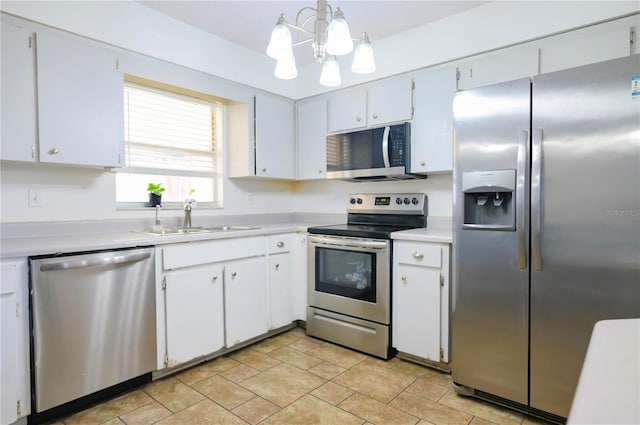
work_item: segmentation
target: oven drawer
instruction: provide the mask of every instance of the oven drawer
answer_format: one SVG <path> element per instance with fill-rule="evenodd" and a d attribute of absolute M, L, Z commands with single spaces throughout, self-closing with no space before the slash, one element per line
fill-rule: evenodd
<path fill-rule="evenodd" d="M 385 359 L 389 359 L 389 327 L 384 325 L 324 310 L 311 307 L 307 307 L 307 314 L 306 333 L 311 336 L 323 339 L 367 353 Z"/>
<path fill-rule="evenodd" d="M 398 263 L 427 267 L 440 268 L 442 267 L 442 249 L 440 246 L 436 245 L 398 241 L 395 241 L 393 246 L 395 253 L 395 258 Z"/>

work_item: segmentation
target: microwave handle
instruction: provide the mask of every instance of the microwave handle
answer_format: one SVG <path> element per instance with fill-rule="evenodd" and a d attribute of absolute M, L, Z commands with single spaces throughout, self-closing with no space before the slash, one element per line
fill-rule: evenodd
<path fill-rule="evenodd" d="M 386 126 L 384 130 L 382 144 L 382 151 L 384 166 L 387 168 L 391 167 L 390 166 L 389 153 L 389 143 L 390 127 Z"/>

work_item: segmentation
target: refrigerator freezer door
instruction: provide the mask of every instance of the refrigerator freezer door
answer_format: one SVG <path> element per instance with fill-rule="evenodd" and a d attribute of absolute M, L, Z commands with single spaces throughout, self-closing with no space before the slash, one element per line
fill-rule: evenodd
<path fill-rule="evenodd" d="M 454 208 L 454 249 L 452 317 L 452 364 L 453 378 L 456 383 L 524 404 L 528 404 L 528 340 L 529 270 L 527 266 L 529 210 L 528 172 L 530 113 L 530 79 L 523 79 L 507 83 L 457 93 L 454 102 L 455 129 Z M 490 211 L 482 211 L 482 229 L 464 227 L 465 207 L 462 174 L 488 170 L 514 170 L 515 196 L 498 203 L 478 195 L 474 198 L 466 194 L 466 203 L 475 203 L 474 208 L 495 208 L 495 215 Z M 515 227 L 490 230 L 491 217 L 500 218 L 507 207 L 507 201 L 515 208 Z M 491 196 L 492 189 L 487 187 L 487 197 Z"/>
<path fill-rule="evenodd" d="M 598 320 L 640 317 L 640 178 L 640 96 L 632 96 L 634 79 L 640 79 L 640 55 L 534 77 L 533 89 L 532 200 L 531 211 L 532 239 L 530 406 L 534 408 L 567 417 L 593 327 Z"/>

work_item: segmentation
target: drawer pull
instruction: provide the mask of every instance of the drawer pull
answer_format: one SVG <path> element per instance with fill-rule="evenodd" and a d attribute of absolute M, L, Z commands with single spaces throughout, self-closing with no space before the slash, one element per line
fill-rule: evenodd
<path fill-rule="evenodd" d="M 284 242 L 280 241 L 277 243 L 277 247 L 279 248 L 283 248 L 284 246 Z"/>
<path fill-rule="evenodd" d="M 212 281 L 213 282 L 215 283 L 217 281 L 218 277 L 219 276 L 213 276 Z"/>
<path fill-rule="evenodd" d="M 279 268 L 279 264 L 275 264 L 275 269 L 278 270 Z"/>
<path fill-rule="evenodd" d="M 417 252 L 413 252 L 412 255 L 416 260 L 421 260 L 425 257 L 424 256 L 422 253 L 415 251 Z"/>
<path fill-rule="evenodd" d="M 406 276 L 402 276 L 401 279 L 404 284 L 408 283 L 407 282 L 407 278 Z"/>
<path fill-rule="evenodd" d="M 237 276 L 237 272 L 232 272 L 231 275 L 232 278 L 235 278 Z"/>

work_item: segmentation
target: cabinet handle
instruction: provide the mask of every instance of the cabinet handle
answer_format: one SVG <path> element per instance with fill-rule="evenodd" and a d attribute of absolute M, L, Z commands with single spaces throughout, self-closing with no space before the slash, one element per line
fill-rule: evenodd
<path fill-rule="evenodd" d="M 318 172 L 319 174 L 323 174 L 323 170 L 321 169 L 319 169 Z"/>
<path fill-rule="evenodd" d="M 401 279 L 404 284 L 408 283 L 407 282 L 407 278 L 406 276 L 402 276 Z"/>
<path fill-rule="evenodd" d="M 375 120 L 376 118 L 377 120 L 378 116 L 377 114 L 373 114 L 372 116 Z"/>
<path fill-rule="evenodd" d="M 420 260 L 422 260 L 424 256 L 422 253 L 418 252 L 413 252 L 412 255 L 415 259 Z"/>
<path fill-rule="evenodd" d="M 219 276 L 213 276 L 212 281 L 213 282 L 215 283 L 217 281 L 218 277 Z"/>
<path fill-rule="evenodd" d="M 232 272 L 231 275 L 232 278 L 235 278 L 237 274 L 237 272 Z"/>
<path fill-rule="evenodd" d="M 277 247 L 279 248 L 283 248 L 284 246 L 284 242 L 280 241 L 277 243 Z"/>
<path fill-rule="evenodd" d="M 275 264 L 275 269 L 278 270 L 279 268 L 279 264 Z"/>
<path fill-rule="evenodd" d="M 356 121 L 359 122 L 363 119 L 360 117 L 356 117 Z"/>
<path fill-rule="evenodd" d="M 266 172 L 266 170 L 268 169 L 264 168 L 263 167 L 262 172 Z"/>
<path fill-rule="evenodd" d="M 59 151 L 57 148 L 53 148 L 48 151 L 48 153 L 51 155 L 56 155 L 60 152 Z"/>
<path fill-rule="evenodd" d="M 418 163 L 422 166 L 425 166 L 425 161 L 421 161 Z"/>

